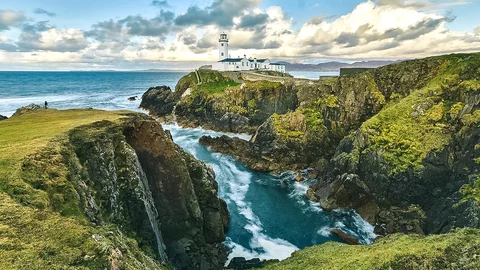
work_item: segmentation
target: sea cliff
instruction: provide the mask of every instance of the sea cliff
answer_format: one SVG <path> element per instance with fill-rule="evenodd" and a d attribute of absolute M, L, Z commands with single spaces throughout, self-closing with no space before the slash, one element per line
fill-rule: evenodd
<path fill-rule="evenodd" d="M 2 179 L 0 187 L 0 226 L 1 234 L 0 269 L 58 269 L 66 267 L 70 269 L 165 269 L 172 266 L 178 269 L 221 269 L 226 260 L 226 250 L 222 243 L 228 230 L 229 216 L 225 202 L 217 197 L 217 187 L 213 170 L 176 146 L 169 135 L 156 120 L 144 115 L 128 112 L 109 112 L 93 110 L 33 110 L 18 110 L 13 117 L 0 123 L 0 175 Z"/>
<path fill-rule="evenodd" d="M 407 267 L 472 267 L 478 265 L 478 252 L 474 252 L 466 259 L 451 250 L 462 242 L 476 250 L 479 244 L 466 239 L 479 233 L 476 229 L 460 231 L 456 228 L 480 228 L 480 199 L 479 195 L 480 155 L 479 111 L 480 99 L 480 54 L 455 54 L 401 62 L 361 73 L 322 80 L 308 80 L 278 78 L 274 81 L 267 77 L 254 82 L 261 89 L 272 83 L 278 83 L 279 92 L 269 99 L 276 102 L 295 101 L 286 111 L 265 111 L 262 123 L 257 122 L 250 128 L 257 127 L 250 142 L 225 136 L 216 138 L 202 137 L 199 142 L 215 151 L 231 155 L 249 167 L 259 171 L 274 172 L 293 170 L 314 169 L 310 176 L 318 179 L 305 194 L 327 211 L 338 209 L 354 209 L 366 220 L 375 226 L 377 235 L 406 234 L 442 234 L 431 238 L 389 236 L 384 240 L 360 251 L 362 258 L 374 258 L 380 246 L 413 248 L 427 239 L 444 243 L 442 247 L 431 245 L 425 249 L 445 250 L 427 258 L 427 265 L 419 265 L 420 261 L 408 254 L 397 251 L 389 253 L 394 258 L 376 263 L 359 263 L 353 247 L 335 247 L 327 245 L 301 252 L 285 263 L 273 264 L 272 269 L 297 269 L 292 266 L 303 260 L 306 268 L 312 268 L 321 253 L 346 252 L 347 262 L 357 262 L 358 268 Z M 183 117 L 189 118 L 194 112 L 210 106 L 202 101 L 214 99 L 211 95 L 185 102 L 181 96 L 186 93 L 204 95 L 186 82 L 191 74 L 181 80 L 175 90 L 190 89 L 179 96 L 178 105 L 191 107 L 182 109 Z M 210 122 L 207 127 L 223 130 L 217 125 L 220 114 L 206 114 L 198 120 L 197 126 Z M 335 262 L 333 258 L 321 257 L 325 266 Z M 228 103 L 216 98 L 215 109 Z M 214 92 L 228 93 L 227 88 L 218 87 Z M 244 115 L 251 124 L 251 115 Z M 225 79 L 229 73 L 220 73 Z M 205 93 L 214 88 L 206 88 Z"/>

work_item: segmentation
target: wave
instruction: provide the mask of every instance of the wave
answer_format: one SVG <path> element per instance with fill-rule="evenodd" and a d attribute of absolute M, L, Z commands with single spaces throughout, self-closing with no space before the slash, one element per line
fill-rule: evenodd
<path fill-rule="evenodd" d="M 204 135 L 217 137 L 223 135 L 234 137 L 244 136 L 242 139 L 250 139 L 250 135 L 242 135 L 205 130 L 201 128 L 182 128 L 175 124 L 163 124 L 164 128 L 170 130 L 174 141 L 197 158 L 206 162 L 214 169 L 219 187 L 219 196 L 225 200 L 231 213 L 232 227 L 225 244 L 231 249 L 229 259 L 237 257 L 268 259 L 277 259 L 281 260 L 288 257 L 300 247 L 290 241 L 301 243 L 301 247 L 338 239 L 331 235 L 331 229 L 339 228 L 359 239 L 361 243 L 368 244 L 376 237 L 373 233 L 373 227 L 362 219 L 359 215 L 352 211 L 324 211 L 319 204 L 306 199 L 306 192 L 308 188 L 315 180 L 308 180 L 301 182 L 294 181 L 295 172 L 286 172 L 277 176 L 258 174 L 235 161 L 232 157 L 218 153 L 213 153 L 198 143 L 199 138 Z M 300 226 L 294 234 L 287 236 L 276 231 L 280 227 L 274 222 L 276 213 L 270 213 L 268 204 L 281 202 L 276 200 L 282 200 L 283 205 L 289 209 L 283 214 L 305 220 L 295 226 Z M 271 193 L 273 189 L 286 194 L 270 195 L 274 197 L 264 199 L 257 196 L 268 196 L 269 193 L 258 193 L 258 189 L 262 190 L 262 186 L 267 188 Z M 258 203 L 267 203 L 266 208 L 258 207 Z M 307 178 L 310 170 L 306 170 L 301 173 Z M 300 242 L 295 237 L 303 238 Z M 290 240 L 283 239 L 284 236 Z M 256 189 L 250 191 L 252 187 Z M 262 216 L 263 220 L 258 216 Z"/>

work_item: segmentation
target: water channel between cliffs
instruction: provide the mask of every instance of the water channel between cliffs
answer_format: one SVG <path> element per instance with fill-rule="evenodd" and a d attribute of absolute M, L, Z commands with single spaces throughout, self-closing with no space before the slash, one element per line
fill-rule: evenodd
<path fill-rule="evenodd" d="M 216 174 L 216 179 L 219 185 L 219 196 L 226 201 L 231 215 L 230 229 L 227 235 L 226 245 L 231 249 L 230 258 L 237 257 L 268 259 L 284 259 L 290 256 L 292 252 L 305 247 L 330 241 L 341 241 L 329 232 L 333 228 L 338 228 L 359 238 L 361 243 L 368 244 L 372 242 L 374 238 L 373 227 L 362 219 L 358 214 L 348 211 L 337 211 L 327 212 L 322 210 L 317 204 L 307 200 L 305 193 L 311 181 L 296 182 L 292 174 L 287 172 L 279 176 L 254 171 L 249 169 L 229 156 L 213 152 L 199 144 L 198 140 L 202 135 L 220 136 L 224 133 L 205 130 L 200 128 L 190 129 L 164 124 L 163 127 L 171 132 L 174 142 L 196 157 L 212 166 Z M 231 134 L 224 134 L 230 136 L 235 136 L 249 140 L 249 135 Z"/>

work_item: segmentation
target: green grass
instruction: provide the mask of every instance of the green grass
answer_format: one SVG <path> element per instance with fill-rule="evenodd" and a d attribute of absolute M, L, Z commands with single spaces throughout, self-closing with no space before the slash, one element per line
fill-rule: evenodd
<path fill-rule="evenodd" d="M 68 134 L 72 129 L 101 121 L 120 122 L 127 112 L 112 112 L 93 110 L 46 110 L 16 116 L 0 122 L 0 269 L 106 269 L 115 264 L 121 269 L 161 269 L 160 265 L 141 251 L 136 240 L 126 237 L 114 226 L 91 226 L 81 208 L 74 184 L 69 178 L 69 158 L 74 154 L 68 143 Z M 103 238 L 97 242 L 91 237 L 96 233 Z M 118 259 L 117 250 L 124 255 Z"/>
<path fill-rule="evenodd" d="M 62 152 L 68 131 L 76 127 L 102 120 L 117 121 L 122 117 L 122 112 L 112 112 L 93 110 L 71 110 L 65 111 L 48 110 L 44 111 L 28 113 L 5 120 L 0 122 L 0 179 L 0 192 L 5 192 L 25 204 L 41 208 L 51 207 L 51 196 L 43 186 L 46 185 L 64 187 L 66 182 L 67 169 L 63 162 Z"/>
<path fill-rule="evenodd" d="M 267 264 L 264 269 L 286 270 L 347 269 L 459 269 L 480 269 L 480 229 L 463 229 L 448 234 L 427 236 L 413 235 L 390 235 L 368 246 L 352 246 L 344 244 L 331 242 L 297 251 L 289 258 L 281 262 Z"/>
<path fill-rule="evenodd" d="M 478 175 L 473 185 L 465 185 L 461 188 L 461 192 L 463 195 L 463 197 L 461 201 L 459 202 L 464 202 L 469 200 L 473 200 L 479 203 L 480 205 L 480 183 L 479 178 L 480 180 L 480 175 Z"/>
<path fill-rule="evenodd" d="M 210 95 L 224 93 L 225 91 L 228 87 L 232 87 L 240 85 L 240 84 L 233 81 L 220 81 L 218 82 L 211 82 L 199 85 L 198 89 L 205 92 Z"/>
<path fill-rule="evenodd" d="M 454 133 L 452 116 L 456 117 L 463 107 L 463 103 L 468 92 L 480 90 L 475 78 L 480 76 L 475 70 L 471 71 L 470 67 L 480 66 L 480 53 L 466 56 L 444 56 L 445 61 L 441 68 L 440 73 L 423 88 L 415 91 L 398 102 L 388 106 L 375 116 L 365 122 L 361 127 L 363 132 L 367 135 L 370 145 L 365 151 L 375 151 L 382 148 L 384 160 L 392 167 L 392 174 L 406 171 L 409 167 L 415 170 L 423 169 L 423 160 L 429 152 L 442 149 L 451 142 Z M 463 120 L 478 123 L 478 119 L 470 115 L 465 115 Z"/>

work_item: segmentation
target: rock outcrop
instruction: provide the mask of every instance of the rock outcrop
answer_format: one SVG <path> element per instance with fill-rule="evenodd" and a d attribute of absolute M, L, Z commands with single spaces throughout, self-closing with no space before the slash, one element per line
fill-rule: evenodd
<path fill-rule="evenodd" d="M 142 99 L 140 107 L 148 111 L 155 116 L 162 117 L 168 115 L 172 113 L 177 101 L 174 97 L 173 93 L 170 88 L 171 87 L 165 86 L 159 86 L 155 87 L 151 87 L 142 95 Z"/>
<path fill-rule="evenodd" d="M 172 95 L 168 92 L 150 89 L 143 95 L 141 107 L 147 109 L 155 116 L 164 116 L 173 113 L 173 106 L 176 105 L 175 113 L 176 119 L 180 125 L 187 127 L 195 127 L 200 126 L 211 129 L 229 132 L 251 133 L 271 115 L 275 113 L 282 114 L 294 110 L 298 105 L 297 95 L 292 83 L 292 78 L 281 78 L 281 81 L 269 81 L 269 77 L 256 74 L 265 80 L 257 81 L 248 80 L 248 74 L 232 72 L 221 72 L 209 70 L 198 70 L 197 74 L 193 72 L 180 79 L 176 86 L 175 91 Z"/>
<path fill-rule="evenodd" d="M 8 117 L 1 115 L 0 116 L 0 121 L 8 119 Z"/>
<path fill-rule="evenodd" d="M 346 233 L 342 230 L 338 229 L 332 229 L 331 232 L 335 235 L 341 239 L 346 243 L 350 245 L 359 245 L 359 241 L 357 238 Z"/>
<path fill-rule="evenodd" d="M 39 110 L 43 110 L 46 109 L 42 106 L 35 104 L 32 103 L 32 104 L 22 107 L 16 110 L 16 112 L 11 116 L 17 116 L 25 113 L 39 111 Z"/>

